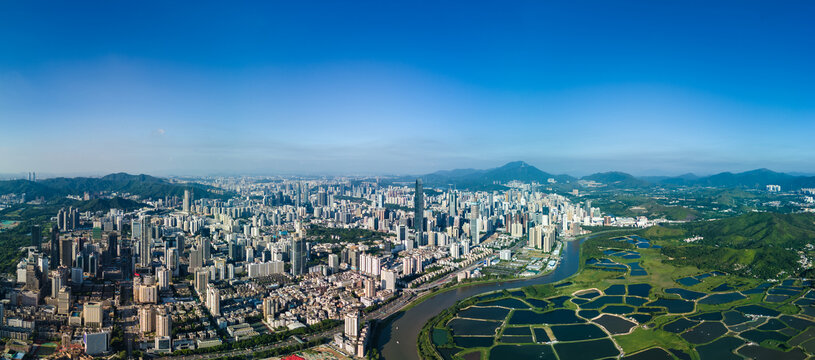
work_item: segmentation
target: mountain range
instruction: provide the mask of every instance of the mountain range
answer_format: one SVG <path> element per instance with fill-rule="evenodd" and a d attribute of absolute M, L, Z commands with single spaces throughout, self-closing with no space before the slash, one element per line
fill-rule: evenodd
<path fill-rule="evenodd" d="M 549 183 L 551 178 L 559 185 L 569 184 L 572 188 L 579 182 L 592 186 L 611 188 L 644 188 L 657 186 L 668 187 L 710 187 L 762 189 L 767 185 L 779 185 L 785 190 L 815 187 L 815 176 L 799 176 L 776 172 L 766 169 L 760 169 L 738 173 L 725 172 L 709 176 L 698 176 L 690 173 L 672 177 L 659 176 L 639 177 L 619 171 L 596 173 L 578 178 L 564 174 L 556 175 L 541 170 L 523 161 L 514 161 L 497 168 L 487 169 L 462 169 L 439 171 L 429 174 L 419 176 L 428 186 L 442 186 L 451 185 L 461 188 L 475 188 L 484 189 L 497 188 L 513 180 L 528 182 Z"/>
<path fill-rule="evenodd" d="M 424 183 L 433 186 L 440 186 L 452 184 L 459 188 L 491 188 L 502 187 L 502 184 L 515 180 L 523 182 L 531 182 L 546 183 L 549 179 L 553 179 L 558 182 L 563 182 L 567 183 L 576 180 L 568 175 L 556 175 L 545 172 L 522 161 L 515 161 L 496 168 L 483 170 L 475 169 L 460 169 L 440 171 L 425 175 L 419 176 Z"/>
<path fill-rule="evenodd" d="M 502 189 L 509 181 L 534 182 L 564 189 L 575 188 L 581 185 L 612 189 L 633 189 L 655 187 L 707 187 L 761 189 L 770 184 L 780 185 L 783 190 L 795 190 L 803 188 L 815 188 L 815 176 L 794 175 L 761 169 L 737 173 L 725 172 L 709 176 L 698 176 L 691 173 L 673 177 L 657 176 L 638 177 L 619 171 L 596 173 L 578 178 L 564 174 L 554 174 L 543 171 L 523 161 L 514 161 L 499 167 L 488 169 L 458 169 L 437 171 L 426 175 L 398 177 L 392 180 L 396 182 L 408 182 L 420 177 L 428 187 L 443 187 L 452 186 L 463 189 L 492 190 Z M 0 195 L 12 193 L 26 193 L 30 198 L 43 197 L 47 199 L 69 195 L 81 195 L 85 192 L 95 192 L 102 191 L 134 194 L 146 199 L 170 196 L 182 196 L 185 189 L 191 190 L 194 197 L 223 198 L 228 196 L 221 191 L 213 187 L 192 182 L 184 183 L 174 183 L 166 179 L 145 175 L 132 175 L 124 173 L 117 173 L 101 177 L 50 178 L 34 182 L 26 180 L 14 180 L 0 181 Z"/>
<path fill-rule="evenodd" d="M 45 179 L 34 182 L 26 180 L 14 180 L 0 181 L 0 195 L 12 193 L 26 193 L 27 198 L 36 198 L 41 197 L 50 199 L 72 195 L 81 195 L 85 193 L 108 192 L 126 193 L 139 196 L 144 199 L 155 199 L 167 196 L 183 196 L 185 190 L 190 190 L 194 198 L 225 198 L 226 196 L 222 191 L 213 187 L 196 183 L 173 183 L 166 179 L 145 175 L 132 175 L 124 173 L 116 173 L 100 177 L 78 177 L 70 178 L 62 177 Z"/>

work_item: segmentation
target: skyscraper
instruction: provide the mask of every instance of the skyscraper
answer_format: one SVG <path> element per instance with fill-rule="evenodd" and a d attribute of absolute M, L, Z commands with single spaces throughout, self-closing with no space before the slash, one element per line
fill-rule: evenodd
<path fill-rule="evenodd" d="M 202 262 L 202 264 L 205 264 L 210 260 L 211 256 L 211 242 L 209 237 L 204 237 L 201 242 Z"/>
<path fill-rule="evenodd" d="M 68 267 L 71 267 L 73 263 L 73 242 L 69 239 L 62 239 L 60 243 L 60 265 Z"/>
<path fill-rule="evenodd" d="M 118 234 L 114 232 L 108 234 L 107 249 L 107 255 L 105 259 L 106 264 L 110 264 L 113 258 L 117 257 L 118 249 L 117 251 L 118 243 Z"/>
<path fill-rule="evenodd" d="M 31 245 L 37 249 L 37 250 L 41 250 L 41 229 L 39 225 L 33 225 L 31 228 Z"/>
<path fill-rule="evenodd" d="M 291 271 L 292 275 L 299 275 L 305 273 L 305 269 L 307 252 L 305 240 L 301 238 L 296 237 L 291 239 Z"/>
<path fill-rule="evenodd" d="M 301 184 L 299 180 L 297 183 L 297 184 L 295 196 L 295 208 L 298 209 L 299 209 L 301 202 Z"/>
<path fill-rule="evenodd" d="M 478 227 L 479 209 L 479 205 L 477 202 L 473 202 L 470 207 L 471 207 L 470 216 L 470 232 L 472 244 L 476 245 L 480 243 L 479 232 Z"/>
<path fill-rule="evenodd" d="M 190 191 L 185 189 L 184 191 L 183 206 L 182 210 L 186 213 L 189 213 L 190 209 L 191 200 L 191 196 Z"/>
<path fill-rule="evenodd" d="M 423 217 L 424 213 L 423 185 L 421 179 L 416 179 L 415 187 L 414 204 L 414 224 L 416 236 L 416 244 L 420 246 L 425 245 L 423 241 L 423 225 L 424 221 Z"/>
<path fill-rule="evenodd" d="M 60 258 L 59 229 L 57 225 L 53 225 L 51 229 L 50 246 L 50 266 L 52 270 L 58 268 L 60 264 Z"/>
<path fill-rule="evenodd" d="M 149 237 L 145 236 L 143 239 L 139 240 L 139 265 L 143 267 L 147 267 L 151 264 L 152 258 L 150 242 Z"/>
<path fill-rule="evenodd" d="M 453 190 L 451 189 L 448 195 L 449 216 L 452 217 L 456 216 L 457 208 L 457 193 Z"/>

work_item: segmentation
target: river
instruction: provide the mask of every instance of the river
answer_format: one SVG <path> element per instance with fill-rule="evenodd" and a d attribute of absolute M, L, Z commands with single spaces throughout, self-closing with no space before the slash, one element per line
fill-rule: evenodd
<path fill-rule="evenodd" d="M 425 323 L 438 314 L 444 309 L 453 306 L 457 301 L 476 295 L 493 291 L 556 282 L 567 278 L 576 273 L 579 268 L 580 254 L 580 245 L 584 239 L 566 242 L 562 250 L 562 256 L 559 265 L 551 272 L 542 276 L 528 279 L 473 285 L 437 294 L 405 312 L 397 313 L 390 322 L 382 323 L 376 339 L 382 358 L 390 360 L 413 359 L 419 359 L 417 351 L 418 334 Z"/>

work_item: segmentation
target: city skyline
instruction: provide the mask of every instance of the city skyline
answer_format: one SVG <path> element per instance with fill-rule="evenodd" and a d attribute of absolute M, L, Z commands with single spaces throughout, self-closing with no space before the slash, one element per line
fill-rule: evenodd
<path fill-rule="evenodd" d="M 815 359 L 815 130 L 815 2 L 802 0 L 536 1 L 497 2 L 363 1 L 138 2 L 57 0 L 48 2 L 0 1 L 0 313 L 0 339 L 7 359 L 206 360 L 233 359 L 341 360 L 542 359 Z"/>
<path fill-rule="evenodd" d="M 161 4 L 57 3 L 46 8 L 27 3 L 2 4 L 0 41 L 7 50 L 0 57 L 0 173 L 105 174 L 118 171 L 164 175 L 259 174 L 423 174 L 445 169 L 493 167 L 520 159 L 549 172 L 577 175 L 616 170 L 642 175 L 708 174 L 764 168 L 785 172 L 812 173 L 810 135 L 815 128 L 815 75 L 810 64 L 815 62 L 815 30 L 807 17 L 814 4 L 793 1 L 774 4 L 732 2 L 683 4 L 663 3 L 516 4 L 511 8 L 479 3 L 466 7 L 450 4 L 321 4 L 316 10 L 306 4 L 259 4 L 222 8 L 214 4 Z"/>

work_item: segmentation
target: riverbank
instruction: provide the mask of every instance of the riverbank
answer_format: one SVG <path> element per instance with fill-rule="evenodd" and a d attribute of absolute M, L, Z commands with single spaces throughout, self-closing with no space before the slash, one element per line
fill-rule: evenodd
<path fill-rule="evenodd" d="M 579 268 L 580 256 L 580 245 L 586 237 L 594 235 L 590 234 L 565 243 L 562 253 L 560 265 L 551 272 L 532 278 L 528 278 L 505 280 L 499 280 L 482 283 L 470 283 L 464 284 L 460 287 L 449 288 L 418 299 L 402 310 L 385 319 L 380 325 L 375 343 L 383 359 L 419 359 L 416 347 L 419 333 L 425 323 L 444 309 L 454 306 L 457 301 L 479 294 L 505 289 L 560 281 L 575 274 Z"/>
<path fill-rule="evenodd" d="M 459 288 L 470 286 L 499 283 L 509 283 L 516 281 L 533 280 L 553 273 L 558 268 L 556 267 L 548 271 L 529 277 L 519 277 L 493 278 L 483 280 L 468 282 L 464 282 L 448 287 L 443 287 L 436 289 L 432 292 L 421 296 L 404 307 L 401 311 L 406 311 L 412 308 L 431 297 L 435 296 L 444 292 L 455 290 Z M 625 233 L 630 233 L 631 229 L 626 228 L 622 229 L 607 230 L 595 233 L 585 234 L 571 240 L 568 242 L 578 241 L 582 241 L 590 237 L 602 235 L 615 235 Z M 581 251 L 581 261 L 579 265 L 578 272 L 585 266 L 585 258 Z M 392 316 L 398 314 L 398 312 L 391 315 Z M 387 317 L 384 321 L 389 321 Z M 562 254 L 563 247 L 560 252 Z"/>

